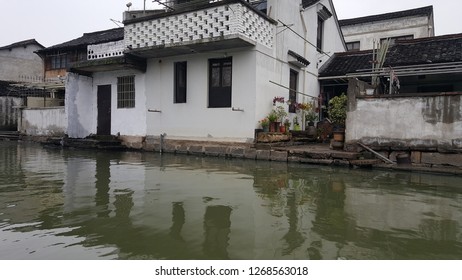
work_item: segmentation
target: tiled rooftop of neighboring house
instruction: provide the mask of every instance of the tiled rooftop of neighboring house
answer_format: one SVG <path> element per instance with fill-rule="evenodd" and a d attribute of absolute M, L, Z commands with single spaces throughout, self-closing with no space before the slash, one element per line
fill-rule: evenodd
<path fill-rule="evenodd" d="M 0 50 L 10 49 L 14 48 L 23 47 L 27 47 L 25 46 L 30 45 L 34 44 L 37 45 L 42 48 L 44 48 L 44 46 L 39 43 L 34 39 L 27 39 L 29 40 L 25 40 L 18 42 L 5 46 L 0 47 Z"/>
<path fill-rule="evenodd" d="M 339 20 L 340 27 L 347 26 L 351 25 L 367 23 L 380 21 L 401 18 L 403 17 L 424 16 L 430 16 L 433 12 L 433 6 L 427 6 L 423 7 L 414 9 L 400 11 L 363 17 L 348 19 Z"/>
<path fill-rule="evenodd" d="M 84 33 L 81 37 L 59 44 L 55 45 L 39 51 L 39 52 L 43 52 L 75 48 L 85 48 L 89 45 L 94 44 L 98 44 L 115 41 L 123 40 L 124 36 L 124 29 L 123 27 L 117 28 L 106 30 L 89 33 Z"/>
<path fill-rule="evenodd" d="M 456 62 L 462 62 L 462 33 L 460 34 L 454 34 L 435 37 L 422 38 L 418 39 L 397 41 L 394 46 L 390 47 L 383 67 L 390 67 L 417 65 Z M 334 54 L 331 58 L 320 70 L 320 77 L 342 76 L 349 73 L 353 73 L 359 70 L 365 71 L 371 69 L 372 57 L 372 49 L 365 51 L 358 51 L 339 53 Z"/>

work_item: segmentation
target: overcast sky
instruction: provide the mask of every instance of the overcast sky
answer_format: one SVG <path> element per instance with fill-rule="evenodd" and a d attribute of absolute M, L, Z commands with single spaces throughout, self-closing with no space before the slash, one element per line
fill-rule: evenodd
<path fill-rule="evenodd" d="M 46 47 L 61 43 L 79 37 L 84 33 L 118 27 L 112 20 L 121 21 L 123 11 L 127 9 L 125 4 L 130 1 L 134 4 L 131 9 L 143 9 L 143 0 L 6 0 L 0 0 L 1 13 L 0 20 L 0 47 L 16 42 L 33 38 Z M 460 14 L 462 7 L 462 1 L 458 0 L 333 0 L 338 17 L 342 19 L 364 16 L 433 5 L 435 17 L 435 30 L 437 35 L 456 33 L 462 33 L 462 18 Z M 146 0 L 147 9 L 153 6 L 152 0 Z M 294 0 L 281 0 L 285 2 Z"/>

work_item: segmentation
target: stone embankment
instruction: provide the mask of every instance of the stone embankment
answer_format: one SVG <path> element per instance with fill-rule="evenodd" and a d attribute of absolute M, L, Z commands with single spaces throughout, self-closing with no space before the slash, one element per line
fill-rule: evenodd
<path fill-rule="evenodd" d="M 346 150 L 334 150 L 327 144 L 292 142 L 260 143 L 238 143 L 163 139 L 159 137 L 141 137 L 128 141 L 114 137 L 110 139 L 94 137 L 86 139 L 52 138 L 48 140 L 23 137 L 22 140 L 29 140 L 38 141 L 48 145 L 53 145 L 65 147 L 111 149 L 128 149 L 153 152 L 216 157 L 285 162 L 308 164 L 359 167 L 370 167 L 394 170 L 418 172 L 429 172 L 456 175 L 462 175 L 462 153 L 443 153 L 436 151 L 422 151 L 403 149 L 396 149 L 392 147 L 374 147 L 381 156 L 376 155 L 358 146 L 349 145 Z M 7 139 L 16 140 L 18 135 L 11 138 L 9 134 Z M 400 159 L 404 155 L 404 160 Z M 383 160 L 384 157 L 389 161 Z"/>

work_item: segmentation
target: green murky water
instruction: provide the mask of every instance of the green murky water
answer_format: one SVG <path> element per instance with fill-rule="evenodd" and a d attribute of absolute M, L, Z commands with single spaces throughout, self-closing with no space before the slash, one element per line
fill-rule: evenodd
<path fill-rule="evenodd" d="M 462 177 L 348 169 L 266 162 L 131 152 L 114 152 L 48 149 L 29 143 L 0 142 L 0 259 L 362 259 L 462 259 Z"/>

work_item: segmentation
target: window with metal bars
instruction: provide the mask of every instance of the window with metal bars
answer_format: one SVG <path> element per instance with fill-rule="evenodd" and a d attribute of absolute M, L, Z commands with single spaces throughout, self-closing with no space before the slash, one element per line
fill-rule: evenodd
<path fill-rule="evenodd" d="M 117 108 L 134 108 L 135 106 L 135 76 L 124 76 L 122 77 L 118 77 L 117 80 Z"/>

